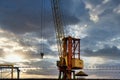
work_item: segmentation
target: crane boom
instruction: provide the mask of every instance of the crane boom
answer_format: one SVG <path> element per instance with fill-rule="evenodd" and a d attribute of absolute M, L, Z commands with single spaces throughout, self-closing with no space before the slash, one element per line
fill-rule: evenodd
<path fill-rule="evenodd" d="M 60 57 L 62 54 L 62 38 L 64 37 L 64 33 L 63 24 L 61 18 L 61 16 L 59 4 L 59 0 L 51 0 L 51 4 L 53 13 L 54 22 L 56 34 L 57 42 L 59 54 Z"/>

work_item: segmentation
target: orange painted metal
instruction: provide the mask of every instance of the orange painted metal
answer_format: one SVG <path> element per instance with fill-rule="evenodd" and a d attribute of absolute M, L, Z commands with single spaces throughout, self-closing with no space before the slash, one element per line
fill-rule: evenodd
<path fill-rule="evenodd" d="M 72 37 L 69 36 L 68 39 L 68 50 L 67 61 L 68 65 L 67 70 L 68 68 L 68 74 L 67 72 L 68 79 L 71 79 L 71 75 L 72 65 Z"/>
<path fill-rule="evenodd" d="M 62 71 L 63 73 L 63 79 L 71 79 L 72 77 L 72 73 L 74 70 L 72 68 L 72 59 L 80 59 L 80 39 L 76 38 L 73 38 L 70 36 L 63 38 L 63 52 L 61 56 L 60 63 L 61 61 L 61 65 L 57 67 L 59 67 L 60 74 L 60 76 Z"/>

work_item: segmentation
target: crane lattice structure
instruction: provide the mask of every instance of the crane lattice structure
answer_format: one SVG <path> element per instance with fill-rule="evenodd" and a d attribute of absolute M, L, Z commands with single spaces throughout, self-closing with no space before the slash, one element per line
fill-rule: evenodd
<path fill-rule="evenodd" d="M 17 79 L 19 79 L 20 72 L 19 67 L 14 67 L 14 65 L 12 64 L 0 64 L 1 77 L 2 79 L 2 75 L 5 70 L 6 71 L 8 71 L 4 73 L 8 73 L 10 74 L 5 75 L 4 74 L 5 78 L 9 75 L 11 75 L 11 79 L 15 78 L 12 76 L 14 76 L 13 72 L 14 74 L 14 70 L 17 70 Z M 4 71 L 3 70 L 4 68 Z M 11 73 L 9 73 L 9 72 L 10 72 Z"/>
<path fill-rule="evenodd" d="M 73 74 L 74 79 L 75 77 L 75 70 L 82 69 L 83 69 L 83 60 L 80 59 L 80 39 L 78 38 L 74 38 L 70 36 L 66 37 L 64 35 L 64 30 L 62 20 L 60 8 L 59 3 L 60 0 L 51 0 L 52 8 L 54 22 L 56 34 L 56 36 L 57 40 L 59 55 L 60 53 L 59 58 L 61 60 L 57 61 L 57 65 L 59 70 L 59 79 L 61 79 L 61 75 L 63 79 L 71 79 L 72 77 L 72 72 Z"/>

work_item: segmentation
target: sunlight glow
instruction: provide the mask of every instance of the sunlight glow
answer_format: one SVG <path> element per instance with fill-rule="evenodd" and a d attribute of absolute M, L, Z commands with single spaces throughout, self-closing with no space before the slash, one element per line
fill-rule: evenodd
<path fill-rule="evenodd" d="M 82 57 L 85 63 L 87 63 L 93 66 L 94 65 L 98 64 L 102 64 L 106 62 L 105 61 L 103 58 L 97 57 Z"/>
<path fill-rule="evenodd" d="M 8 62 L 22 62 L 22 58 L 23 60 L 22 56 L 14 54 L 10 54 L 10 55 L 5 56 L 5 61 Z"/>

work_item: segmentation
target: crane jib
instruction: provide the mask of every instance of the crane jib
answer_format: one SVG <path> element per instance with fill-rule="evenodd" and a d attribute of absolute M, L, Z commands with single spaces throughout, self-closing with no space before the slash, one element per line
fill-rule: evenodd
<path fill-rule="evenodd" d="M 58 47 L 58 51 L 61 56 L 62 53 L 62 38 L 64 38 L 64 34 L 63 23 L 62 22 L 60 9 L 59 4 L 59 0 L 51 0 L 51 3 L 53 15 L 54 25 L 56 33 L 57 43 Z"/>

